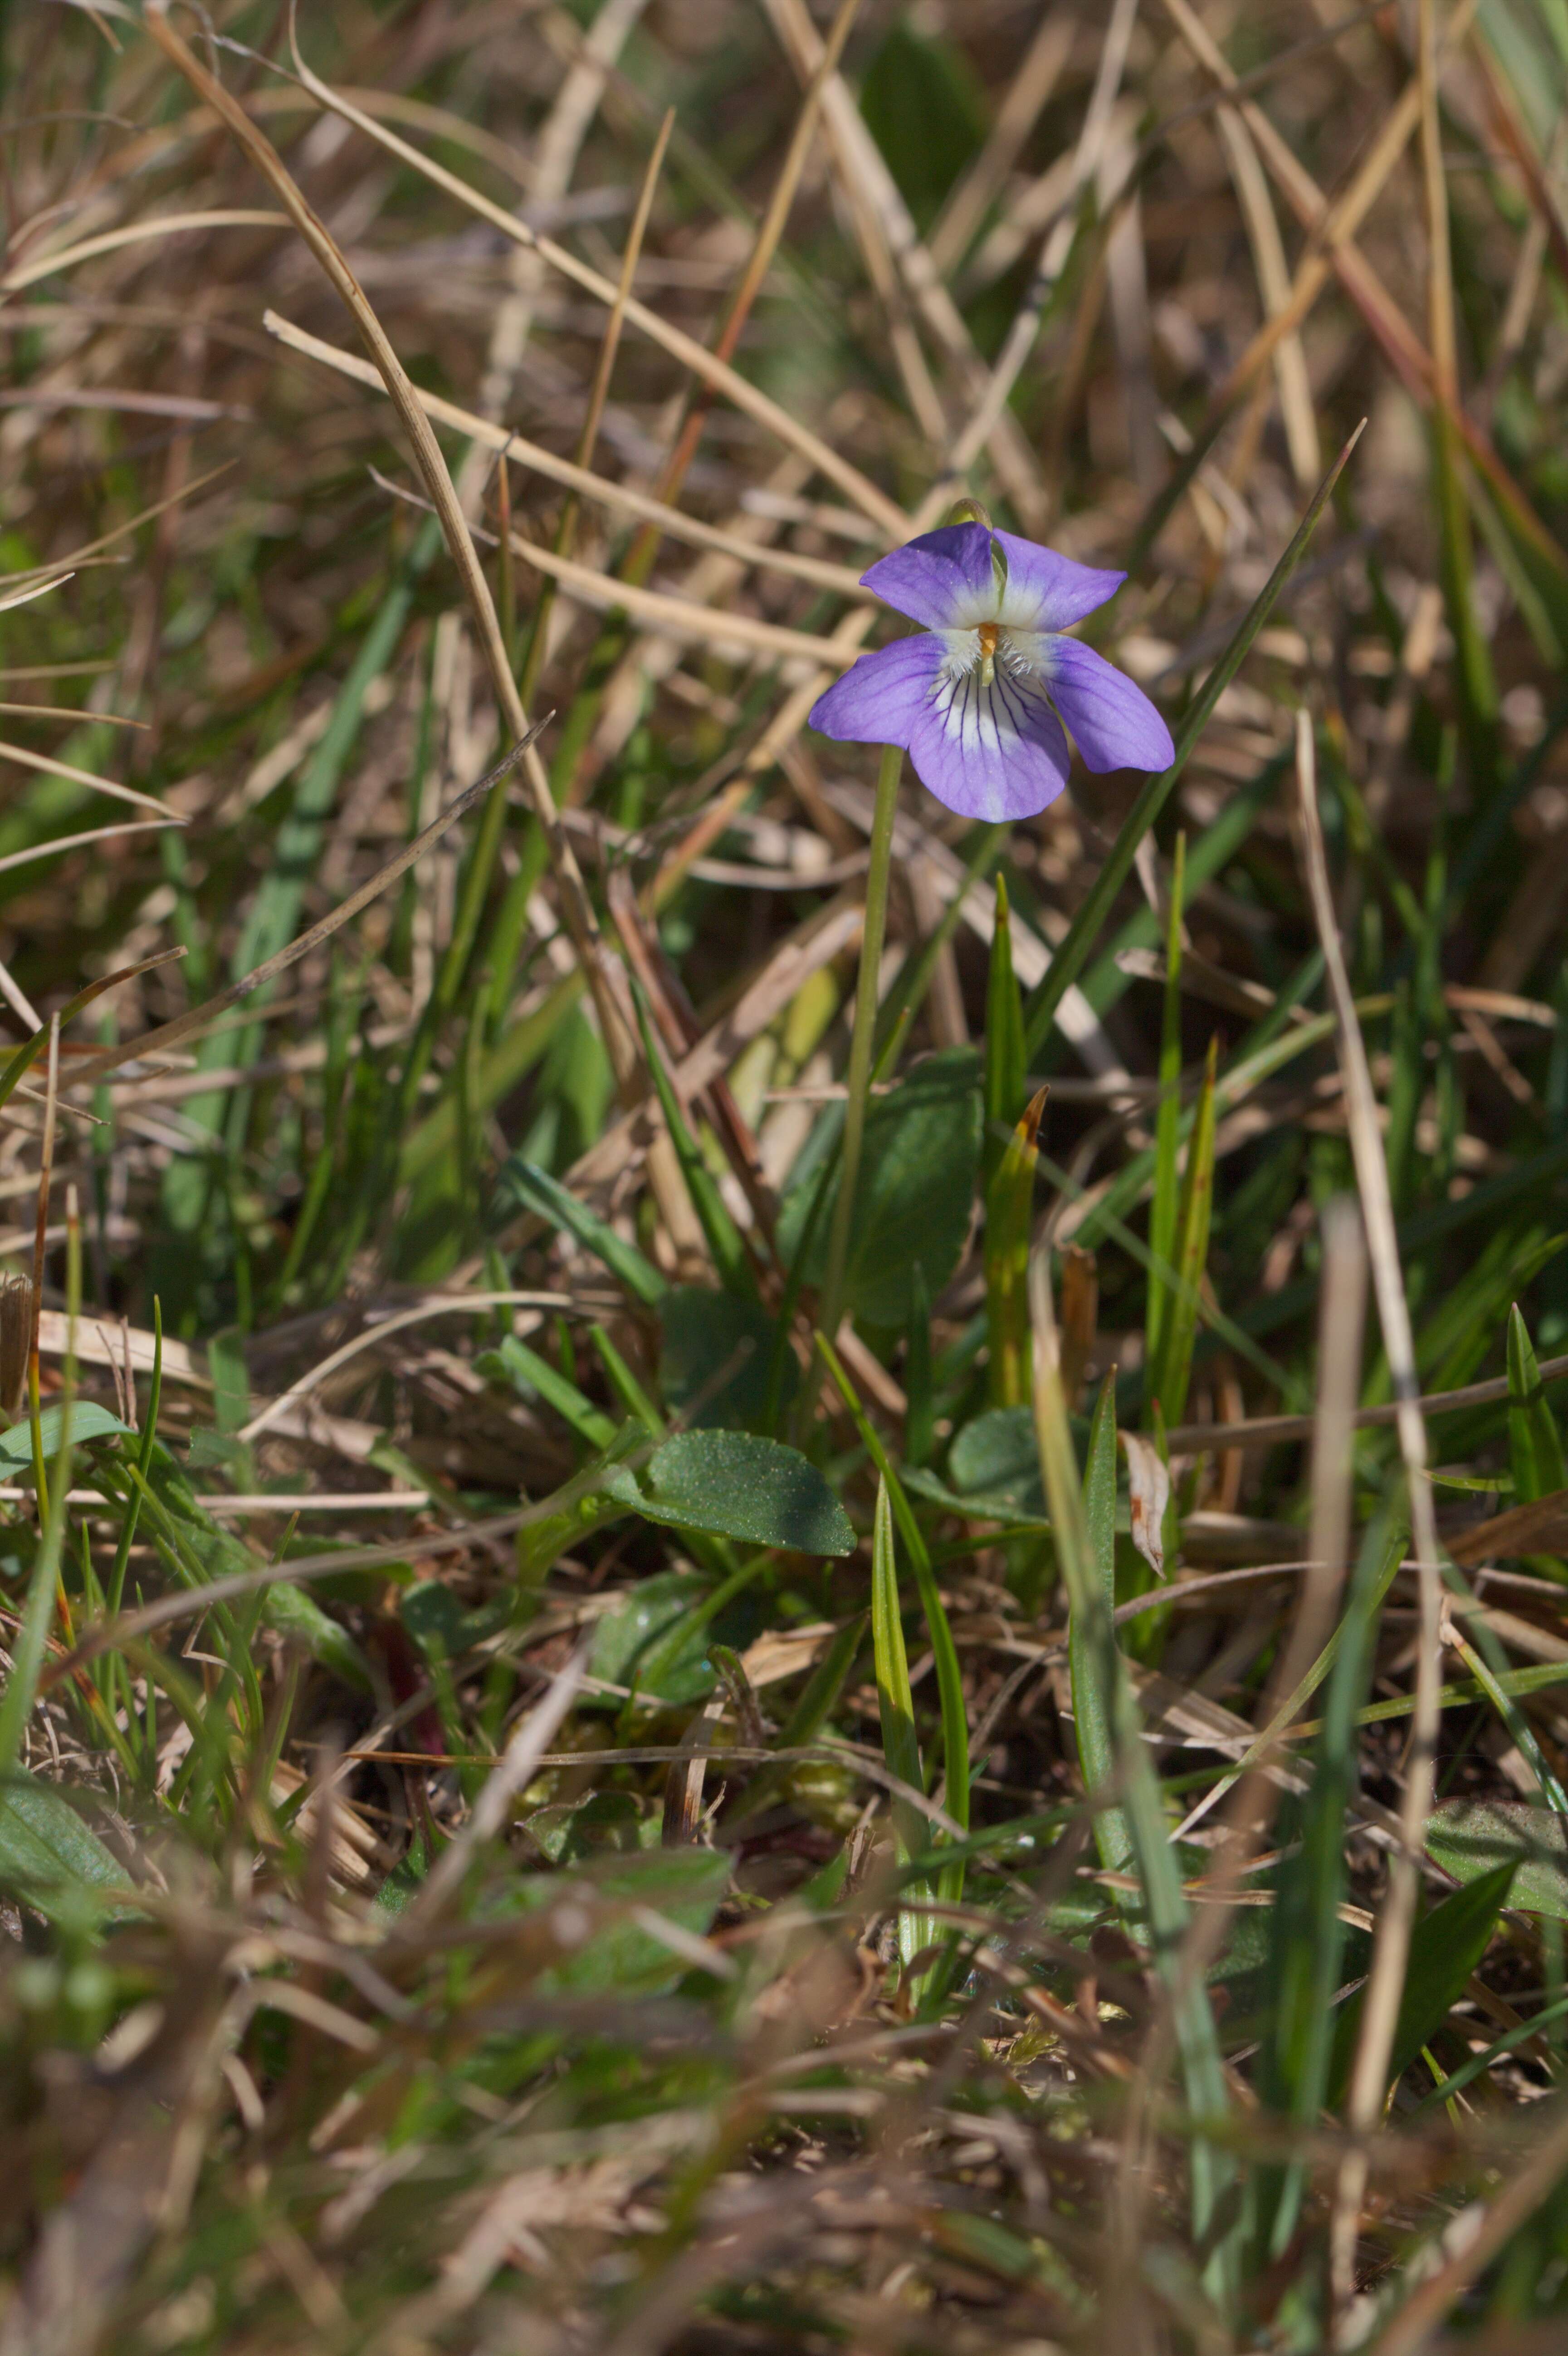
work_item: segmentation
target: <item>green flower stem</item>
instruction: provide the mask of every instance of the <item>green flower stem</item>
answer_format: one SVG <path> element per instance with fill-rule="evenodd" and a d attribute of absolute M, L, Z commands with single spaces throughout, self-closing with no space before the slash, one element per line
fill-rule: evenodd
<path fill-rule="evenodd" d="M 903 755 L 901 747 L 883 747 L 877 787 L 866 887 L 865 914 L 848 1077 L 848 1088 L 838 1194 L 836 1201 L 819 1323 L 830 1340 L 836 1339 L 842 1318 L 850 1230 L 862 1151 L 878 1010 L 878 982 L 885 930 L 893 827 Z"/>

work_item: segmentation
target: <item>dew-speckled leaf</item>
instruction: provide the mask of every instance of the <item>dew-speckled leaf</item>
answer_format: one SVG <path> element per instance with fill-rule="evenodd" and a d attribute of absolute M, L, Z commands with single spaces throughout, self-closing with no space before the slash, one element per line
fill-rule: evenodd
<path fill-rule="evenodd" d="M 696 1430 L 677 1435 L 654 1452 L 641 1481 L 622 1467 L 605 1483 L 612 1496 L 663 1525 L 816 1556 L 848 1556 L 856 1545 L 854 1530 L 821 1473 L 799 1452 L 779 1442 L 743 1432 Z"/>
<path fill-rule="evenodd" d="M 1568 1921 L 1568 1822 L 1552 1811 L 1521 1802 L 1464 1799 L 1445 1803 L 1433 1812 L 1426 1830 L 1426 1848 L 1436 1863 L 1464 1884 L 1510 1862 L 1517 1868 L 1509 1902 L 1514 1910 Z"/>

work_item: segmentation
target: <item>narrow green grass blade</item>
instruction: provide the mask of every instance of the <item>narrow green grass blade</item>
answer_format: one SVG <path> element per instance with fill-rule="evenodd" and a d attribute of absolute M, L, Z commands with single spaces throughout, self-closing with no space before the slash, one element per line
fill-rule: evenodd
<path fill-rule="evenodd" d="M 1414 1925 L 1395 2033 L 1387 2068 L 1390 2086 L 1413 2063 L 1459 1998 L 1489 1943 L 1517 1868 L 1510 1860 L 1477 1877 L 1446 1896 Z M 1355 2053 L 1364 1994 L 1360 1991 L 1343 2007 L 1336 2022 L 1328 2103 L 1335 2109 L 1343 2099 Z"/>
<path fill-rule="evenodd" d="M 911 1559 L 933 1655 L 942 1724 L 947 1812 L 966 1831 L 970 1819 L 970 1769 L 967 1719 L 961 1664 L 937 1584 L 928 1546 L 899 1477 L 834 1348 L 819 1333 L 816 1343 L 877 1470 Z M 964 1868 L 959 1860 L 944 1872 L 941 1888 L 944 1903 L 956 1903 L 963 1891 Z"/>
<path fill-rule="evenodd" d="M 66 1495 L 69 1483 L 69 1449 L 66 1441 L 57 1460 L 56 1483 L 44 1527 L 37 1545 L 18 1633 L 13 1644 L 11 1673 L 0 1696 L 0 1777 L 16 1769 L 26 1728 L 35 1702 L 55 1609 L 57 1586 L 66 1521 Z"/>
<path fill-rule="evenodd" d="M 1020 1406 L 1028 1399 L 1029 1381 L 1029 1321 L 1028 1297 L 1028 1259 L 1032 1226 L 1035 1177 L 1039 1162 L 1038 1132 L 1048 1092 L 1042 1088 L 1029 1104 L 1015 1130 L 988 1189 L 983 1253 L 989 1344 L 988 1387 L 993 1407 Z"/>
<path fill-rule="evenodd" d="M 513 1154 L 497 1173 L 496 1193 L 572 1235 L 584 1248 L 595 1254 L 632 1295 L 645 1307 L 656 1308 L 670 1288 L 666 1278 L 645 1257 L 546 1172 Z"/>
<path fill-rule="evenodd" d="M 1568 1815 L 1568 1794 L 1544 1755 L 1531 1722 L 1488 1664 L 1456 1627 L 1450 1628 L 1451 1645 L 1467 1665 L 1495 1709 L 1533 1775 L 1544 1802 L 1559 1815 Z"/>
<path fill-rule="evenodd" d="M 888 1484 L 880 1481 L 875 1512 L 871 1589 L 873 1655 L 884 1761 L 891 1772 L 914 1792 L 923 1789 L 923 1772 L 914 1725 L 912 1695 L 902 1629 Z M 930 1943 L 930 1916 L 922 1909 L 930 1895 L 928 1887 L 911 1885 L 899 1912 L 899 1952 L 906 1967 Z M 921 1854 L 926 1846 L 924 1820 L 908 1802 L 895 1795 L 892 1805 L 895 1843 L 901 1863 Z"/>
<path fill-rule="evenodd" d="M 536 1394 L 554 1408 L 590 1448 L 602 1452 L 613 1444 L 618 1429 L 565 1375 L 513 1334 L 506 1334 L 494 1350 L 481 1355 L 475 1362 L 476 1372 L 511 1384 L 523 1395 Z"/>
<path fill-rule="evenodd" d="M 1483 809 L 1496 787 L 1499 744 L 1499 689 L 1488 642 L 1480 627 L 1475 602 L 1473 549 L 1461 458 L 1452 414 L 1444 402 L 1434 404 L 1431 422 L 1435 498 L 1439 530 L 1439 571 L 1446 615 L 1457 654 L 1453 672 L 1474 801 Z"/>
<path fill-rule="evenodd" d="M 629 1415 L 635 1419 L 655 1438 L 665 1437 L 664 1419 L 603 1326 L 596 1323 L 590 1330 L 590 1338 L 613 1387 Z"/>
<path fill-rule="evenodd" d="M 990 949 L 986 1014 L 984 1076 L 985 1128 L 982 1147 L 982 1190 L 986 1200 L 1008 1149 L 1026 1098 L 1022 998 L 1012 963 L 1010 918 L 1005 881 L 999 873 L 996 884 L 995 923 Z"/>
<path fill-rule="evenodd" d="M 1150 1376 L 1148 1406 L 1158 1406 L 1168 1425 L 1180 1423 L 1185 1412 L 1210 1237 L 1215 1170 L 1216 1075 L 1218 1039 L 1211 1043 L 1189 1148 L 1179 1214 L 1175 1265 L 1177 1279 L 1165 1327 L 1162 1357 Z"/>
<path fill-rule="evenodd" d="M 1332 2000 L 1339 1983 L 1345 1936 L 1339 1911 L 1345 1890 L 1344 1822 L 1358 1772 L 1356 1733 L 1359 1709 L 1370 1674 L 1377 1612 L 1405 1551 L 1405 1524 L 1384 1514 L 1369 1527 L 1352 1576 L 1342 1621 L 1307 1678 L 1332 1673 L 1296 1850 L 1282 1868 L 1270 1944 L 1271 2023 L 1261 2062 L 1261 2083 L 1272 2108 L 1304 2133 L 1314 2126 L 1325 2103 L 1335 2030 Z M 1271 2263 L 1290 2244 L 1308 2179 L 1305 2163 L 1294 2163 L 1263 2179 L 1261 2219 L 1263 2258 Z M 1265 1753 L 1305 1697 L 1298 1686 L 1235 1773 Z"/>
<path fill-rule="evenodd" d="M 943 948 L 952 939 L 963 917 L 965 898 L 970 886 L 982 882 L 1004 854 L 1011 830 L 1003 823 L 982 827 L 967 859 L 963 878 L 955 886 L 944 915 L 926 940 L 907 956 L 881 1002 L 875 1033 L 876 1076 L 883 1076 L 887 1054 L 901 1029 L 923 1001 Z"/>
<path fill-rule="evenodd" d="M 1557 1426 L 1541 1380 L 1537 1358 L 1525 1321 L 1516 1301 L 1509 1312 L 1507 1339 L 1509 1454 L 1516 1504 L 1528 1504 L 1568 1487 L 1568 1474 Z"/>
<path fill-rule="evenodd" d="M 1363 428 L 1359 425 L 1326 476 L 1285 551 L 1200 691 L 1182 725 L 1170 768 L 1147 781 L 1118 834 L 1114 847 L 1025 1010 L 1026 1060 L 1034 1056 L 1046 1039 L 1066 991 L 1077 980 L 1119 891 L 1132 868 L 1137 847 L 1168 799 L 1225 687 L 1234 677 L 1300 560 Z"/>
<path fill-rule="evenodd" d="M 560 1024 L 576 1005 L 586 986 L 581 969 L 574 969 L 554 985 L 542 1003 L 501 1034 L 481 1058 L 470 1092 L 470 1114 L 475 1119 L 489 1112 L 519 1084 L 544 1055 Z M 400 1185 L 412 1185 L 456 1148 L 458 1119 L 455 1100 L 448 1094 L 427 1116 L 410 1130 L 398 1153 L 397 1174 Z"/>
<path fill-rule="evenodd" d="M 1179 1196 L 1179 1161 L 1182 1110 L 1179 1091 L 1181 1070 L 1180 988 L 1185 873 L 1185 835 L 1178 835 L 1170 891 L 1159 1075 L 1160 1095 L 1156 1134 L 1154 1190 L 1149 1211 L 1149 1247 L 1152 1266 L 1147 1279 L 1144 1364 L 1150 1371 L 1162 1366 L 1165 1337 L 1172 1306 L 1169 1290 L 1158 1270 L 1176 1261 Z M 1150 1380 L 1145 1397 L 1155 1397 L 1157 1387 Z"/>
<path fill-rule="evenodd" d="M 1092 1421 L 1083 1492 L 1084 1515 L 1089 1563 L 1107 1616 L 1114 1609 L 1115 1598 L 1115 1526 L 1117 1480 L 1115 1371 L 1112 1368 L 1102 1382 Z M 1070 1630 L 1070 1670 L 1081 1765 L 1086 1786 L 1109 1783 L 1115 1773 L 1111 1726 L 1100 1702 L 1091 1629 L 1083 1613 L 1074 1612 Z M 1093 1823 L 1101 1864 L 1108 1870 L 1126 1871 L 1133 1857 L 1131 1838 L 1125 1814 L 1115 1806 L 1099 1808 Z"/>
<path fill-rule="evenodd" d="M 644 1053 L 691 1205 L 702 1230 L 723 1290 L 752 1301 L 759 1298 L 756 1278 L 743 1242 L 685 1118 L 653 1033 L 644 993 L 634 980 L 632 985 Z"/>
<path fill-rule="evenodd" d="M 1061 1569 L 1083 1641 L 1083 1716 L 1075 1719 L 1081 1762 L 1091 1797 L 1115 1787 L 1125 1814 L 1143 1903 L 1138 1931 L 1149 1947 L 1169 2001 L 1189 2106 L 1196 2121 L 1221 2120 L 1230 2107 L 1223 2066 L 1207 1988 L 1183 1976 L 1180 1954 L 1189 1918 L 1158 1783 L 1142 1735 L 1136 1706 L 1100 1582 L 1061 1383 L 1046 1255 L 1040 1252 L 1030 1267 L 1035 1345 L 1033 1408 L 1040 1465 Z M 1199 2131 L 1191 2142 L 1189 2176 L 1194 2232 L 1209 2236 L 1231 2169 L 1230 2161 Z M 1204 2280 L 1229 2279 L 1232 2262 L 1227 2243 L 1211 2257 Z"/>

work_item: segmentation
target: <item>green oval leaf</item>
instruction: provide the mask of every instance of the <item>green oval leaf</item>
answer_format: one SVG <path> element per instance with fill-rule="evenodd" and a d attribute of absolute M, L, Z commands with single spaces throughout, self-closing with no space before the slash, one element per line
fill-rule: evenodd
<path fill-rule="evenodd" d="M 795 1451 L 777 1441 L 741 1432 L 698 1430 L 677 1435 L 654 1452 L 642 1485 L 624 1468 L 607 1483 L 612 1494 L 652 1521 L 666 1526 L 817 1556 L 846 1556 L 854 1550 L 855 1531 L 821 1473 Z"/>
<path fill-rule="evenodd" d="M 87 1400 L 73 1403 L 69 1433 L 73 1445 L 129 1433 L 129 1427 L 103 1407 Z M 0 1436 L 0 1472 L 8 1477 L 33 1469 L 32 1429 L 27 1419 L 17 1422 Z M 48 1460 L 58 1453 L 60 1445 L 62 1409 L 58 1404 L 44 1409 L 39 1419 L 44 1456 Z"/>

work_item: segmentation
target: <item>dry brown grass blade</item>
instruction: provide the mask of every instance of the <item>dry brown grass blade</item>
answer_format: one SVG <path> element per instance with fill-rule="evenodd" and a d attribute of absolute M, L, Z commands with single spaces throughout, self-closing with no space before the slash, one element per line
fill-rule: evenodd
<path fill-rule="evenodd" d="M 1242 110 L 1264 160 L 1302 224 L 1326 252 L 1309 252 L 1301 265 L 1290 304 L 1255 337 L 1211 405 L 1211 422 L 1225 413 L 1284 335 L 1300 324 L 1333 269 L 1406 389 L 1422 406 L 1440 404 L 1477 468 L 1507 504 L 1518 526 L 1554 566 L 1563 565 L 1563 553 L 1482 425 L 1468 409 L 1445 402 L 1435 382 L 1433 357 L 1360 248 L 1353 233 L 1420 121 L 1420 90 L 1413 76 L 1388 117 L 1352 188 L 1332 206 L 1262 111 L 1250 103 Z M 1186 0 L 1164 0 L 1165 6 L 1204 66 L 1228 91 L 1238 78 Z M 1468 31 L 1479 0 L 1461 0 L 1445 30 L 1436 67 L 1441 71 Z"/>
<path fill-rule="evenodd" d="M 634 1038 L 571 846 L 561 830 L 544 766 L 536 750 L 505 647 L 494 603 L 444 458 L 406 371 L 336 243 L 302 194 L 276 152 L 227 91 L 208 73 L 167 21 L 165 0 L 146 11 L 145 26 L 156 43 L 202 97 L 219 112 L 231 135 L 279 195 L 295 226 L 346 306 L 381 375 L 410 439 L 468 600 L 476 634 L 507 734 L 520 753 L 537 818 L 545 835 L 567 925 L 599 1014 L 605 1045 L 623 1081 L 635 1063 Z"/>
<path fill-rule="evenodd" d="M 1047 11 L 1003 99 L 983 148 L 950 193 L 929 239 L 928 251 L 933 268 L 944 276 L 959 262 L 1019 159 L 1071 56 L 1077 31 L 1077 17 L 1066 7 L 1060 5 Z"/>
<path fill-rule="evenodd" d="M 862 913 L 857 902 L 840 898 L 809 917 L 779 948 L 734 1005 L 670 1071 L 671 1084 L 683 1103 L 704 1090 L 729 1070 L 741 1053 L 794 998 L 810 976 L 850 947 L 859 936 Z M 565 1180 L 574 1193 L 588 1191 L 610 1182 L 624 1169 L 629 1152 L 643 1148 L 656 1131 L 646 1112 L 624 1116 L 572 1166 Z"/>
<path fill-rule="evenodd" d="M 727 364 L 732 360 L 746 325 L 777 253 L 815 137 L 825 92 L 836 76 L 837 63 L 859 9 L 860 0 L 840 0 L 815 71 L 810 75 L 790 140 L 739 283 L 729 304 L 713 348 L 715 359 Z M 716 393 L 711 382 L 700 386 L 670 457 L 659 474 L 659 497 L 668 503 L 679 496 Z M 643 578 L 652 550 L 648 536 L 641 534 L 625 568 L 633 578 Z"/>
<path fill-rule="evenodd" d="M 1307 1416 L 1278 1416 L 1253 1419 L 1219 1427 L 1211 1423 L 1173 1427 L 1167 1436 L 1173 1451 L 1187 1453 L 1221 1445 L 1227 1448 L 1271 1446 L 1312 1438 L 1315 1419 Z M 1507 1378 L 1499 1376 L 1453 1391 L 1421 1395 L 1417 1402 L 1425 1416 L 1499 1402 L 1509 1397 Z M 1402 1409 L 1397 1402 L 1356 1410 L 1354 1420 L 1357 1430 L 1397 1423 Z M 1542 1361 L 1539 1370 L 1542 1381 L 1554 1381 L 1568 1376 L 1568 1355 Z"/>
<path fill-rule="evenodd" d="M 624 303 L 624 317 L 678 362 L 765 428 L 784 445 L 796 449 L 895 544 L 910 536 L 910 519 L 879 487 L 796 419 L 697 342 L 635 298 Z M 296 58 L 304 80 L 317 100 L 519 244 L 536 249 L 557 271 L 611 309 L 618 301 L 616 286 L 552 240 L 537 232 L 350 104 Z"/>
<path fill-rule="evenodd" d="M 733 648 L 768 654 L 782 659 L 845 667 L 859 650 L 846 648 L 841 655 L 833 641 L 717 607 L 701 605 L 638 586 L 554 553 L 528 541 L 514 529 L 509 543 L 527 565 L 557 580 L 573 597 L 604 613 L 621 611 L 663 635 L 685 637 L 716 649 Z"/>
<path fill-rule="evenodd" d="M 935 450 L 944 450 L 948 436 L 943 403 L 930 379 L 907 307 L 912 303 L 953 370 L 963 402 L 972 407 L 983 398 L 987 372 L 966 324 L 926 245 L 922 241 L 895 180 L 842 75 L 833 70 L 827 79 L 824 109 L 843 187 L 853 213 L 863 258 L 883 302 L 914 412 Z M 997 478 L 1029 529 L 1038 528 L 1048 504 L 1039 462 L 1017 419 L 1004 406 L 985 440 Z M 826 60 L 823 44 L 802 0 L 765 0 L 771 17 L 802 79 L 821 77 Z"/>
<path fill-rule="evenodd" d="M 128 715 L 96 712 L 85 712 L 80 707 L 58 706 L 0 700 L 0 713 L 34 719 L 59 719 L 79 723 L 89 720 L 93 726 L 124 727 L 145 729 L 150 723 Z"/>
<path fill-rule="evenodd" d="M 1353 2133 L 1363 2135 L 1375 2124 L 1383 2102 L 1421 1873 L 1424 1830 L 1432 1802 L 1441 1676 L 1439 1553 L 1411 1323 L 1404 1290 L 1378 1108 L 1338 927 L 1317 800 L 1315 747 L 1310 716 L 1297 714 L 1297 776 L 1304 870 L 1323 951 L 1337 1027 L 1350 1141 L 1386 1356 L 1398 1408 L 1396 1425 L 1406 1479 L 1413 1549 L 1421 1578 L 1415 1700 L 1401 1819 L 1402 1846 L 1392 1860 L 1378 1925 L 1347 2105 L 1347 2121 Z M 1364 2151 L 1348 2154 L 1339 2174 L 1331 2233 L 1331 2263 L 1337 2301 L 1342 2309 L 1351 2295 L 1354 2244 L 1367 2171 Z"/>
<path fill-rule="evenodd" d="M 33 770 L 87 786 L 106 797 L 154 811 L 162 824 L 185 825 L 187 819 L 153 796 L 104 778 L 64 762 L 6 741 L 0 741 L 0 761 L 11 761 Z M 77 719 L 95 720 L 96 714 L 75 714 Z"/>
<path fill-rule="evenodd" d="M 415 394 L 426 415 L 458 431 L 499 455 L 587 498 L 654 525 L 663 534 L 735 558 L 751 568 L 780 572 L 863 603 L 871 602 L 857 573 L 845 566 L 752 542 L 691 517 L 646 493 L 611 480 L 547 449 L 461 405 L 418 387 Z M 357 382 L 384 393 L 384 381 L 370 363 L 322 340 L 268 310 L 262 324 L 283 345 Z"/>
<path fill-rule="evenodd" d="M 1285 313 L 1293 298 L 1288 269 L 1277 222 L 1252 136 L 1238 110 L 1227 104 L 1216 109 L 1216 125 L 1227 152 L 1253 257 L 1265 317 L 1272 321 Z M 1307 495 L 1315 488 L 1322 470 L 1309 377 L 1298 328 L 1288 328 L 1278 333 L 1272 356 L 1289 453 L 1299 489 Z"/>
<path fill-rule="evenodd" d="M 1447 1550 L 1455 1562 L 1467 1566 L 1481 1563 L 1489 1558 L 1554 1552 L 1568 1535 L 1568 1491 L 1558 1491 L 1490 1517 L 1447 1540 Z"/>
<path fill-rule="evenodd" d="M 606 319 L 584 419 L 578 437 L 576 470 L 586 478 L 595 450 L 624 327 L 625 304 L 630 298 L 675 118 L 673 108 L 666 112 L 646 166 L 623 255 L 614 304 Z M 556 594 L 554 583 L 547 581 L 532 619 L 519 689 L 528 701 L 549 651 L 551 616 Z M 555 535 L 554 554 L 568 558 L 573 555 L 581 502 L 575 487 L 562 506 Z M 510 533 L 508 474 L 511 453 L 509 444 L 500 457 L 499 478 L 504 505 L 503 536 Z"/>
<path fill-rule="evenodd" d="M 236 1435 L 242 1443 L 249 1443 L 279 1420 L 289 1408 L 307 1398 L 345 1364 L 392 1334 L 434 1317 L 478 1312 L 499 1306 L 525 1306 L 561 1312 L 569 1312 L 576 1306 L 571 1294 L 534 1290 L 503 1290 L 435 1296 L 379 1319 L 338 1346 L 251 1418 Z"/>
<path fill-rule="evenodd" d="M 1532 222 L 1551 247 L 1560 273 L 1568 280 L 1568 222 L 1564 221 L 1561 203 L 1484 36 L 1477 34 L 1469 51 L 1482 77 L 1494 127 L 1520 169 L 1532 209 Z M 1556 151 L 1563 134 L 1562 117 L 1552 145 Z"/>
<path fill-rule="evenodd" d="M 906 293 L 893 258 L 885 202 L 887 176 L 870 165 L 859 112 L 836 73 L 827 83 L 826 113 L 837 168 L 837 178 L 867 273 L 880 303 L 891 354 L 902 383 L 910 412 L 928 444 L 938 450 L 946 439 L 946 416 L 912 317 Z M 812 65 L 820 60 L 821 45 L 800 0 L 764 0 L 777 35 L 808 88 L 818 80 Z"/>
<path fill-rule="evenodd" d="M 158 819 L 124 821 L 101 828 L 86 830 L 66 837 L 52 838 L 0 858 L 0 872 L 5 872 L 26 864 L 48 859 L 96 841 L 165 830 L 185 823 L 178 816 L 169 814 Z"/>
<path fill-rule="evenodd" d="M 1067 262 L 1076 235 L 1075 201 L 1099 167 L 1131 40 L 1136 12 L 1136 0 L 1114 0 L 1093 91 L 1073 161 L 1072 178 L 1061 217 L 1048 233 L 1033 281 L 1008 329 L 1001 349 L 950 453 L 949 472 L 962 478 L 989 440 L 1033 347 L 1044 309 Z"/>
<path fill-rule="evenodd" d="M 608 0 L 597 11 L 533 144 L 525 177 L 528 200 L 518 211 L 547 210 L 565 198 L 584 142 L 600 108 L 608 78 L 632 29 L 644 13 L 647 0 Z M 544 278 L 544 262 L 536 251 L 515 248 L 510 257 L 510 286 L 494 311 L 478 405 L 486 415 L 500 416 L 507 407 L 533 325 L 537 299 Z M 469 512 L 482 477 L 476 451 L 471 453 L 459 487 Z"/>
<path fill-rule="evenodd" d="M 327 941 L 415 863 L 465 813 L 503 780 L 520 757 L 523 747 L 516 744 L 502 760 L 452 801 L 410 843 L 326 916 L 239 981 L 153 1032 L 102 1050 L 71 1072 L 71 1087 L 89 1086 L 125 1063 L 164 1051 L 204 1032 L 216 1017 L 251 995 Z M 531 739 L 544 723 L 541 720 L 528 734 Z"/>
<path fill-rule="evenodd" d="M 288 229 L 292 224 L 288 215 L 247 209 L 229 209 L 165 216 L 141 220 L 87 239 L 22 265 L 0 278 L 0 294 L 16 294 L 79 263 L 130 245 L 172 234 L 229 227 Z"/>

